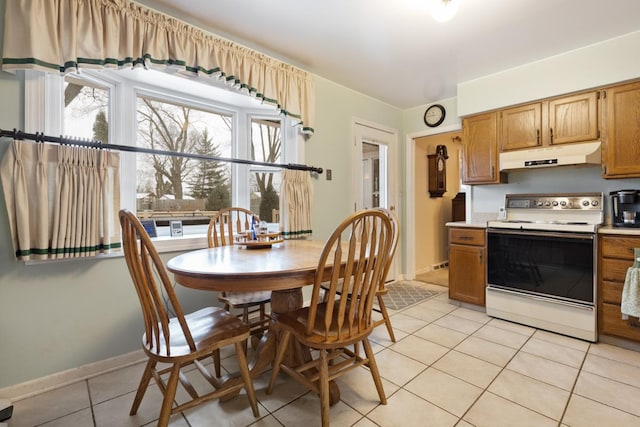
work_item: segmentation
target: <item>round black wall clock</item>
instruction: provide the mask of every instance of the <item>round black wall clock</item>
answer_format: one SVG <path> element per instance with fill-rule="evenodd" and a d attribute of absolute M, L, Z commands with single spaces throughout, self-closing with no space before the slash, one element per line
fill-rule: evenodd
<path fill-rule="evenodd" d="M 436 127 L 440 125 L 445 121 L 446 111 L 443 105 L 437 104 L 433 104 L 427 108 L 424 114 L 424 120 L 425 124 L 429 127 Z"/>

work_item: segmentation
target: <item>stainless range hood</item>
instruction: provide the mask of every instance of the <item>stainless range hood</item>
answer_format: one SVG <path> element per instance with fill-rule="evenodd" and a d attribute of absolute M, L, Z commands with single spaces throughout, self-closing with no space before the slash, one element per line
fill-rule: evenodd
<path fill-rule="evenodd" d="M 505 171 L 517 169 L 523 169 L 569 165 L 592 164 L 601 164 L 601 142 L 595 142 L 574 144 L 565 144 L 541 148 L 522 150 L 518 150 L 500 153 L 499 158 L 500 170 Z"/>

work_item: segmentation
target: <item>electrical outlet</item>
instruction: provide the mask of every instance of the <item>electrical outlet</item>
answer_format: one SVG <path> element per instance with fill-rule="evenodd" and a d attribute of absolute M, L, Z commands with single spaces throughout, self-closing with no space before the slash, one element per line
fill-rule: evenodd
<path fill-rule="evenodd" d="M 506 212 L 504 207 L 502 206 L 500 206 L 498 212 L 498 220 L 505 220 L 506 218 Z"/>
<path fill-rule="evenodd" d="M 327 169 L 326 172 L 326 180 L 330 181 L 331 179 L 332 181 L 332 171 L 331 169 Z"/>

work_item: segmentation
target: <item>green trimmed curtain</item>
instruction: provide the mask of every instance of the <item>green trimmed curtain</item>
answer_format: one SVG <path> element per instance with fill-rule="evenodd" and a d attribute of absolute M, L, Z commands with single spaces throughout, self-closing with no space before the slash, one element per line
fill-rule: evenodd
<path fill-rule="evenodd" d="M 174 18 L 125 0 L 11 0 L 6 2 L 2 70 L 34 69 L 55 73 L 66 73 L 82 68 L 113 68 L 139 66 L 174 69 L 181 73 L 224 79 L 229 84 L 276 107 L 283 113 L 299 121 L 304 133 L 313 134 L 314 98 L 314 82 L 311 74 L 263 54 L 201 30 Z"/>
<path fill-rule="evenodd" d="M 312 220 L 311 215 L 312 209 L 313 191 L 310 172 L 306 171 L 292 170 L 284 170 L 283 175 L 281 189 L 281 201 L 283 208 L 280 212 L 280 217 L 281 225 L 283 229 L 282 234 L 285 239 L 295 239 L 309 237 L 312 233 Z"/>
<path fill-rule="evenodd" d="M 0 163 L 0 172 L 15 254 L 18 260 L 36 260 L 87 257 L 109 252 L 120 247 L 118 216 L 120 197 L 119 172 L 119 153 L 75 146 L 63 146 L 14 140 Z"/>

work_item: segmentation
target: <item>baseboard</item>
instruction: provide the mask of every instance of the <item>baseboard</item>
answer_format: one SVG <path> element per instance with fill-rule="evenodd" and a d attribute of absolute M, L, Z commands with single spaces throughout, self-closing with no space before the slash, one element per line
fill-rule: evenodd
<path fill-rule="evenodd" d="M 14 402 L 43 392 L 48 391 L 84 380 L 106 373 L 144 361 L 147 358 L 142 350 L 132 352 L 78 367 L 25 382 L 9 386 L 4 388 L 0 388 L 0 398 L 8 399 Z"/>

